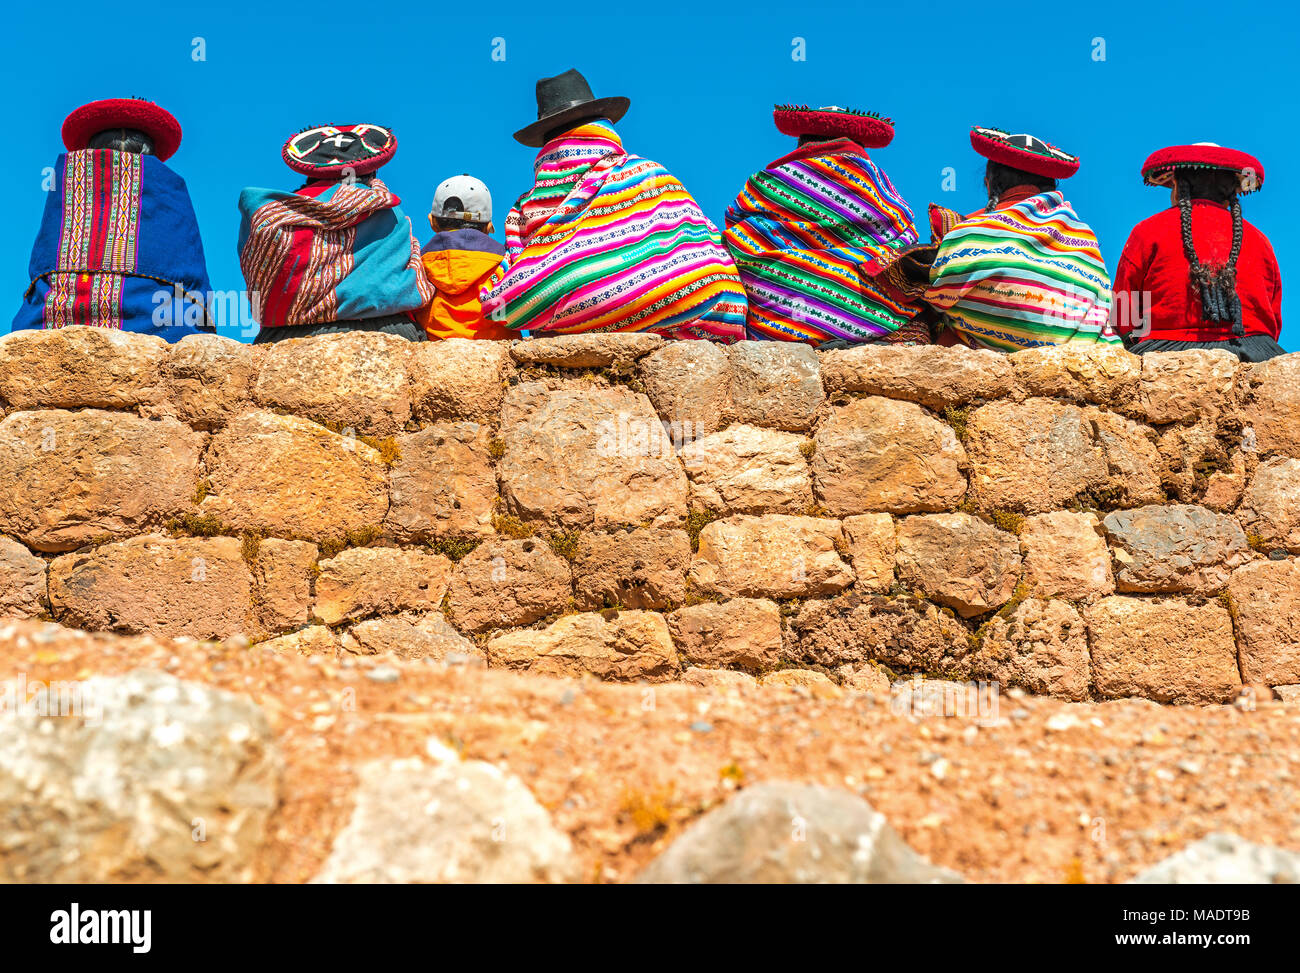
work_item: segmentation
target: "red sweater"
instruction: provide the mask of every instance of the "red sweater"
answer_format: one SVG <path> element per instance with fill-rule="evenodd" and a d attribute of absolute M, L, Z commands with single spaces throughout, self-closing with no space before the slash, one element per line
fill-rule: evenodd
<path fill-rule="evenodd" d="M 1217 341 L 1231 338 L 1231 324 L 1208 323 L 1203 316 L 1199 291 L 1192 289 L 1189 264 L 1183 250 L 1179 207 L 1171 206 L 1134 227 L 1120 257 L 1113 285 L 1115 296 L 1111 317 L 1121 335 L 1133 331 L 1142 312 L 1150 310 L 1150 331 L 1145 338 L 1190 341 Z M 1281 332 L 1281 282 L 1279 266 L 1267 237 L 1243 219 L 1243 239 L 1237 264 L 1236 291 L 1242 305 L 1242 321 L 1245 335 L 1265 334 L 1276 340 Z M 1197 257 L 1203 265 L 1222 265 L 1230 253 L 1232 238 L 1232 212 L 1223 205 L 1199 199 L 1193 200 L 1192 227 Z"/>

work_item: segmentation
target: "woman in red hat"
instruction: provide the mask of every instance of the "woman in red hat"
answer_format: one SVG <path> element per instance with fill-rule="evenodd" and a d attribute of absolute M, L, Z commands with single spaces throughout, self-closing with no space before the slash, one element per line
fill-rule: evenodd
<path fill-rule="evenodd" d="M 31 254 L 28 289 L 11 328 L 16 330 L 85 325 L 152 334 L 171 342 L 214 327 L 209 314 L 211 291 L 197 222 L 184 180 L 164 164 L 181 146 L 181 126 L 171 114 L 152 102 L 133 98 L 94 101 L 71 112 L 61 132 L 67 152 L 56 161 L 56 184 L 47 197 L 41 227 Z"/>
<path fill-rule="evenodd" d="M 972 347 L 1011 352 L 1026 348 L 1069 343 L 1120 344 L 1110 324 L 1111 285 L 1093 230 L 1081 220 L 1057 186 L 1057 180 L 1068 178 L 1079 169 L 1079 159 L 1034 136 L 975 125 L 970 134 L 972 148 L 987 159 L 985 183 L 989 199 L 987 207 L 963 220 L 944 233 L 930 271 L 930 285 L 923 298 L 944 316 L 948 328 L 939 343 L 961 342 Z"/>
<path fill-rule="evenodd" d="M 1281 275 L 1269 240 L 1241 216 L 1240 196 L 1261 188 L 1265 174 L 1259 161 L 1249 154 L 1208 143 L 1168 147 L 1150 155 L 1142 169 L 1144 183 L 1171 188 L 1171 206 L 1134 227 L 1121 255 L 1115 281 L 1114 323 L 1133 352 L 1185 350 L 1191 348 L 1228 350 L 1244 361 L 1263 361 L 1285 352 L 1277 342 L 1281 329 Z"/>

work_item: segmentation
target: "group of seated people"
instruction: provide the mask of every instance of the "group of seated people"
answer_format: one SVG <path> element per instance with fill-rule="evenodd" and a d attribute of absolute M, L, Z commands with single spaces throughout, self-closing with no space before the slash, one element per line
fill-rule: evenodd
<path fill-rule="evenodd" d="M 422 247 L 397 198 L 376 174 L 398 148 L 392 130 L 373 124 L 329 125 L 296 133 L 283 145 L 282 159 L 303 181 L 293 190 L 245 188 L 240 195 L 239 259 L 259 327 L 255 342 L 352 331 L 379 331 L 415 340 L 482 339 L 597 332 L 650 332 L 673 338 L 797 341 L 831 349 L 873 342 L 958 345 L 1003 351 L 1076 342 L 1124 345 L 1136 352 L 1221 347 L 1250 362 L 1281 355 L 1281 275 L 1268 239 L 1241 216 L 1240 197 L 1263 186 L 1263 168 L 1252 155 L 1208 143 L 1174 146 L 1152 153 L 1140 170 L 1146 184 L 1169 187 L 1171 206 L 1134 227 L 1111 282 L 1095 236 L 1058 186 L 1078 171 L 1079 159 L 1033 136 L 975 126 L 971 146 L 986 160 L 987 205 L 964 215 L 931 203 L 923 242 L 912 210 L 870 153 L 891 143 L 895 126 L 881 115 L 836 107 L 776 106 L 773 120 L 797 145 L 748 179 L 718 230 L 682 184 L 659 164 L 627 152 L 614 126 L 631 105 L 626 97 L 596 97 L 579 71 L 537 82 L 537 119 L 514 134 L 519 143 L 537 149 L 533 182 L 505 218 L 505 246 L 496 241 L 489 188 L 465 174 L 438 185 L 429 218 L 432 237 Z M 197 224 L 184 182 L 164 164 L 180 145 L 180 124 L 158 105 L 137 99 L 111 99 L 80 107 L 63 124 L 64 146 L 30 263 L 30 282 L 13 329 L 84 324 L 152 333 L 171 341 L 213 327 L 207 295 L 211 294 Z"/>

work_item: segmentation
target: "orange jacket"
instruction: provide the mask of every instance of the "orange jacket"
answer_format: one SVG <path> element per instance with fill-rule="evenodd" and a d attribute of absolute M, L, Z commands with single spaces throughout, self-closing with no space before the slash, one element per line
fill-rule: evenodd
<path fill-rule="evenodd" d="M 425 252 L 421 258 L 426 275 L 438 291 L 431 303 L 412 313 L 424 328 L 430 340 L 458 337 L 481 339 L 506 339 L 519 337 L 519 333 L 504 327 L 503 323 L 484 317 L 479 298 L 481 288 L 495 284 L 503 259 L 501 255 L 486 251 L 455 249 L 442 249 Z"/>

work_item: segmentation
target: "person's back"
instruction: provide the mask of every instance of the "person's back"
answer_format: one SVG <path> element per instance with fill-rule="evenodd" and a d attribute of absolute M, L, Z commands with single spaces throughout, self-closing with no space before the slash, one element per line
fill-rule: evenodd
<path fill-rule="evenodd" d="M 490 193 L 482 182 L 467 174 L 446 179 L 437 189 L 429 219 L 434 235 L 422 251 L 421 260 L 426 276 L 436 290 L 433 300 L 414 315 L 430 340 L 457 337 L 497 340 L 519 337 L 519 332 L 506 328 L 501 321 L 484 314 L 481 303 L 481 291 L 499 281 L 504 270 L 506 248 L 490 235 L 494 232 Z"/>
<path fill-rule="evenodd" d="M 1114 323 L 1133 351 L 1140 353 L 1198 348 L 1227 350 L 1247 361 L 1260 361 L 1284 353 L 1277 341 L 1281 331 L 1281 274 L 1269 239 L 1241 216 L 1239 195 L 1262 186 L 1263 173 L 1254 157 L 1207 143 L 1170 147 L 1153 154 L 1144 166 L 1143 177 L 1147 184 L 1170 187 L 1172 205 L 1138 224 L 1131 233 L 1116 268 Z"/>
<path fill-rule="evenodd" d="M 1079 160 L 1036 138 L 977 126 L 971 133 L 972 146 L 989 160 L 984 181 L 989 194 L 989 206 L 955 225 L 942 239 L 931 269 L 931 282 L 924 299 L 945 314 L 951 338 L 974 347 L 1005 351 L 1076 342 L 1119 343 L 1110 322 L 1111 286 L 1094 233 L 1066 201 L 1056 182 L 1076 173 Z"/>

